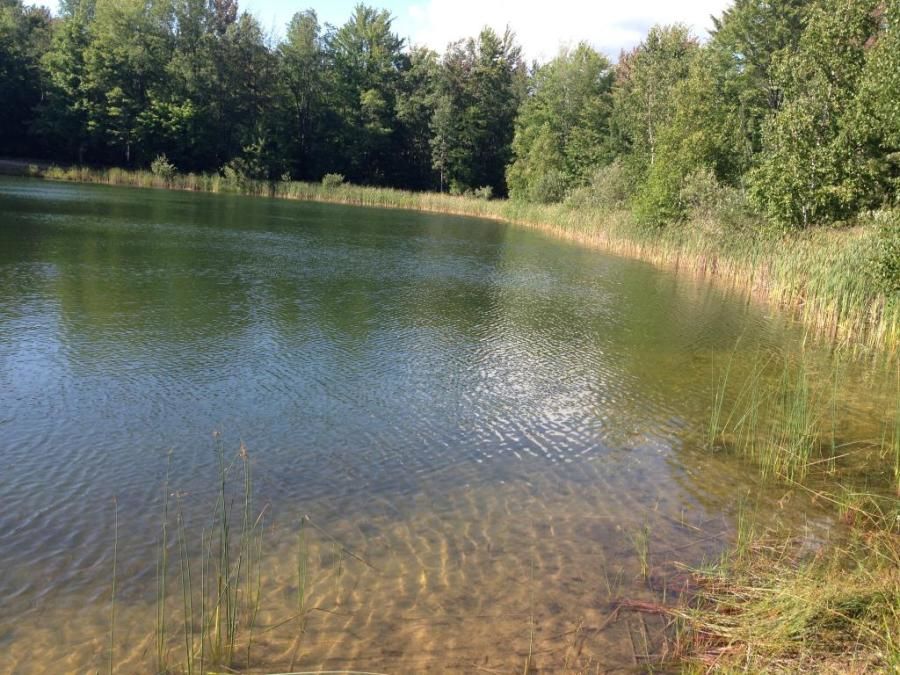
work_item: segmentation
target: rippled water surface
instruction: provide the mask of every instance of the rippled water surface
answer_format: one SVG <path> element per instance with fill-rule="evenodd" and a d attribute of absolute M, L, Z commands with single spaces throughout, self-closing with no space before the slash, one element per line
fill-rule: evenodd
<path fill-rule="evenodd" d="M 122 672 L 151 672 L 155 666 L 156 578 L 164 480 L 169 465 L 170 509 L 201 525 L 214 507 L 217 462 L 212 433 L 217 431 L 230 459 L 243 440 L 249 452 L 258 509 L 266 509 L 259 630 L 252 668 L 520 672 L 530 651 L 533 665 L 550 670 L 629 667 L 658 648 L 659 625 L 651 618 L 612 615 L 616 600 L 625 597 L 655 601 L 679 590 L 675 560 L 693 564 L 717 553 L 732 534 L 737 503 L 748 493 L 767 509 L 784 493 L 767 494 L 737 460 L 699 450 L 709 414 L 713 363 L 736 351 L 793 349 L 800 331 L 734 295 L 630 261 L 571 246 L 513 226 L 465 218 L 209 195 L 63 185 L 3 178 L 0 194 L 0 672 L 85 672 L 107 667 L 114 521 L 118 517 L 115 663 Z M 302 625 L 288 619 L 296 612 L 298 526 L 308 515 L 309 607 Z M 649 532 L 650 579 L 640 577 L 640 532 Z M 849 417 L 864 425 L 870 408 L 855 398 Z M 805 523 L 811 529 L 829 526 L 825 517 Z"/>

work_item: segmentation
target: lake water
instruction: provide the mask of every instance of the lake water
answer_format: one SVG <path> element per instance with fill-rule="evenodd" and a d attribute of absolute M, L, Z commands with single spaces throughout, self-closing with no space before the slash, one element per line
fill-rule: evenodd
<path fill-rule="evenodd" d="M 802 493 L 767 486 L 739 458 L 702 449 L 718 366 L 732 354 L 792 353 L 803 340 L 799 327 L 731 293 L 636 262 L 569 245 L 522 228 L 468 218 L 235 197 L 0 179 L 0 672 L 85 672 L 108 668 L 113 551 L 117 577 L 114 663 L 120 672 L 152 672 L 156 664 L 157 563 L 167 469 L 170 515 L 179 510 L 188 526 L 188 558 L 202 559 L 199 535 L 215 508 L 218 461 L 214 431 L 239 479 L 238 447 L 244 442 L 253 476 L 255 514 L 264 508 L 260 577 L 262 596 L 250 669 L 521 672 L 527 659 L 546 670 L 630 667 L 659 651 L 660 620 L 614 609 L 621 598 L 658 602 L 680 592 L 685 577 L 675 563 L 696 564 L 717 555 L 733 536 L 737 513 L 750 504 L 817 537 L 833 525 Z M 871 436 L 893 395 L 889 381 L 862 368 L 845 376 L 840 422 L 844 438 Z M 172 632 L 166 650 L 175 664 L 184 645 L 178 622 L 178 556 L 171 553 Z M 309 550 L 306 610 L 297 620 L 298 540 Z M 642 532 L 646 534 L 649 574 L 641 575 Z"/>

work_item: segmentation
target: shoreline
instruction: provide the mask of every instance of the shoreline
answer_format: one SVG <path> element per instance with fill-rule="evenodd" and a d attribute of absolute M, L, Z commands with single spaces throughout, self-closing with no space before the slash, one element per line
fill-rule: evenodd
<path fill-rule="evenodd" d="M 743 384 L 733 408 L 722 422 L 714 401 L 709 451 L 734 453 L 758 468 L 763 482 L 785 486 L 785 496 L 799 488 L 834 507 L 841 530 L 818 542 L 814 551 L 794 530 L 771 528 L 768 521 L 752 523 L 739 516 L 734 547 L 729 546 L 718 562 L 682 571 L 693 587 L 692 596 L 658 604 L 619 597 L 615 611 L 647 612 L 674 622 L 678 627 L 664 645 L 676 666 L 685 669 L 749 664 L 761 670 L 811 668 L 841 672 L 858 664 L 873 672 L 900 662 L 892 650 L 897 643 L 898 607 L 890 600 L 897 597 L 900 515 L 892 496 L 851 492 L 829 473 L 828 488 L 816 493 L 804 485 L 807 468 L 830 472 L 824 462 L 843 449 L 818 428 L 837 407 L 826 398 L 811 397 L 802 383 L 816 374 L 804 372 L 802 361 L 797 370 L 787 370 L 774 389 L 759 389 L 756 375 Z M 218 176 L 171 176 L 167 181 L 150 173 L 117 170 L 34 168 L 18 166 L 23 175 L 63 181 L 266 197 L 484 218 L 533 229 L 589 248 L 642 261 L 682 274 L 686 272 L 727 286 L 770 305 L 775 297 L 809 325 L 818 325 L 823 339 L 870 348 L 875 358 L 896 356 L 898 303 L 890 304 L 866 285 L 865 265 L 879 222 L 838 229 L 820 229 L 777 236 L 722 231 L 701 220 L 665 230 L 638 229 L 625 211 L 607 212 L 343 185 L 336 188 L 304 183 L 248 181 L 230 182 Z M 878 461 L 894 462 L 892 490 L 900 496 L 900 407 L 894 426 L 884 426 L 882 441 L 859 441 L 878 448 Z M 650 550 L 649 529 L 642 550 L 638 533 L 633 541 L 638 557 Z M 815 285 L 833 275 L 849 285 Z M 863 635 L 850 654 L 845 650 L 849 637 Z M 858 342 L 852 330 L 861 325 L 867 331 Z M 724 402 L 728 371 L 719 385 Z M 831 627 L 826 639 L 820 639 L 821 626 Z M 744 438 L 762 439 L 762 443 L 738 443 Z M 771 429 L 762 420 L 780 420 Z M 860 608 L 848 616 L 844 607 Z M 0 171 L 13 163 L 0 161 Z"/>
<path fill-rule="evenodd" d="M 861 348 L 895 357 L 900 347 L 900 302 L 891 302 L 867 275 L 879 227 L 875 222 L 837 228 L 816 228 L 780 234 L 721 230 L 714 221 L 696 220 L 656 230 L 636 225 L 627 210 L 577 209 L 560 204 L 545 205 L 368 187 L 345 184 L 335 187 L 299 182 L 274 182 L 243 179 L 230 181 L 218 175 L 178 174 L 165 178 L 143 171 L 78 167 L 62 168 L 12 160 L 0 160 L 0 173 L 60 181 L 197 192 L 238 194 L 300 201 L 407 210 L 488 219 L 525 227 L 589 248 L 643 261 L 679 274 L 688 273 L 743 292 L 764 303 L 789 312 L 813 332 L 842 347 Z"/>

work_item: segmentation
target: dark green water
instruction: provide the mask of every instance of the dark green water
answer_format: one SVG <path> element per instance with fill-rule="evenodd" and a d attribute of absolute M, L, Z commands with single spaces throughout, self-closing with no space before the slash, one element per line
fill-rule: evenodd
<path fill-rule="evenodd" d="M 613 594 L 655 597 L 659 589 L 635 579 L 634 532 L 651 527 L 657 566 L 714 554 L 730 536 L 739 499 L 765 493 L 740 461 L 699 451 L 711 404 L 713 362 L 735 351 L 796 350 L 802 333 L 789 322 L 707 285 L 498 223 L 455 217 L 221 196 L 0 180 L 0 637 L 0 672 L 85 671 L 105 664 L 114 510 L 118 502 L 121 641 L 118 654 L 125 672 L 148 672 L 162 483 L 170 450 L 173 491 L 186 513 L 202 513 L 214 488 L 216 459 L 210 434 L 218 430 L 232 456 L 243 439 L 251 454 L 258 498 L 287 534 L 302 512 L 377 567 L 359 570 L 351 590 L 321 590 L 345 612 L 311 625 L 295 664 L 411 672 L 425 669 L 520 668 L 535 615 L 547 668 L 560 666 L 575 625 L 590 626 L 571 640 L 598 664 L 631 663 L 634 624 L 602 625 Z M 861 374 L 848 380 L 866 394 L 850 396 L 843 411 L 854 429 L 880 424 L 882 385 Z M 272 624 L 292 582 L 288 534 L 276 539 L 266 579 L 273 589 Z M 292 638 L 272 639 L 261 650 L 278 667 L 286 665 Z M 805 516 L 806 527 L 828 529 L 825 516 Z"/>

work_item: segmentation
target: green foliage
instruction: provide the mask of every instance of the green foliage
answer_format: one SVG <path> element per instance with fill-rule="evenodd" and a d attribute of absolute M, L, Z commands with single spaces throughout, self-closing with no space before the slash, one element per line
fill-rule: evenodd
<path fill-rule="evenodd" d="M 321 160 L 316 156 L 324 123 L 325 54 L 317 16 L 314 11 L 308 10 L 294 15 L 289 24 L 285 40 L 278 48 L 278 75 L 283 88 L 278 100 L 276 113 L 280 134 L 287 145 L 284 149 L 287 161 L 298 177 L 308 178 L 314 175 Z"/>
<path fill-rule="evenodd" d="M 177 171 L 175 165 L 169 161 L 165 154 L 160 154 L 151 162 L 151 171 L 153 175 L 168 183 L 173 179 Z"/>
<path fill-rule="evenodd" d="M 345 182 L 345 175 L 334 173 L 328 173 L 321 180 L 323 187 L 330 189 L 334 189 L 342 186 Z"/>
<path fill-rule="evenodd" d="M 759 166 L 750 174 L 751 194 L 757 204 L 776 222 L 786 226 L 803 227 L 817 223 L 826 223 L 851 216 L 869 200 L 873 178 L 865 156 L 865 149 L 854 137 L 850 124 L 854 101 L 866 60 L 866 45 L 878 31 L 876 12 L 879 0 L 850 0 L 837 12 L 827 3 L 818 4 L 809 14 L 809 22 L 796 51 L 782 54 L 776 65 L 777 78 L 783 85 L 784 103 L 762 132 L 764 149 Z"/>
<path fill-rule="evenodd" d="M 441 190 L 446 183 L 463 191 L 479 185 L 489 185 L 499 194 L 506 193 L 505 172 L 512 155 L 513 122 L 524 94 L 525 72 L 520 49 L 515 43 L 514 35 L 508 29 L 501 37 L 488 27 L 476 38 L 452 43 L 443 58 L 432 124 L 432 158 L 434 170 L 439 173 Z"/>
<path fill-rule="evenodd" d="M 678 84 L 688 77 L 691 64 L 700 49 L 697 42 L 684 25 L 653 26 L 643 42 L 630 52 L 623 54 L 616 69 L 616 80 L 613 92 L 614 103 L 613 122 L 620 137 L 619 142 L 629 172 L 637 181 L 643 181 L 656 159 L 661 133 L 671 121 L 676 112 L 674 92 Z"/>
<path fill-rule="evenodd" d="M 523 103 L 516 121 L 516 131 L 512 147 L 514 158 L 506 173 L 511 197 L 544 203 L 561 201 L 570 188 L 584 183 L 593 169 L 612 160 L 612 152 L 609 146 L 609 118 L 612 107 L 611 89 L 612 81 L 611 63 L 603 56 L 582 42 L 574 51 L 563 50 L 556 59 L 537 69 L 532 78 L 530 94 Z"/>
<path fill-rule="evenodd" d="M 865 67 L 860 79 L 854 113 L 848 125 L 851 136 L 864 147 L 874 184 L 872 188 L 874 201 L 878 201 L 897 204 L 897 197 L 900 192 L 900 2 L 894 0 L 883 5 L 878 9 L 881 29 L 868 52 Z"/>
<path fill-rule="evenodd" d="M 21 0 L 6 0 L 0 4 L 0 103 L 0 147 L 6 152 L 24 150 L 27 146 L 25 141 L 33 115 L 33 111 L 42 100 L 44 75 L 41 65 L 42 56 L 49 46 L 51 23 L 49 12 L 43 8 L 24 6 Z"/>
<path fill-rule="evenodd" d="M 404 65 L 403 40 L 392 32 L 393 19 L 387 10 L 378 10 L 359 3 L 346 24 L 325 36 L 326 55 L 329 66 L 329 92 L 336 122 L 333 132 L 337 141 L 332 148 L 334 165 L 342 168 L 353 181 L 383 183 L 389 178 L 391 156 L 391 141 L 396 128 L 395 109 L 399 75 Z"/>
<path fill-rule="evenodd" d="M 886 220 L 880 227 L 875 238 L 873 258 L 871 272 L 879 288 L 887 295 L 895 299 L 900 299 L 900 213 L 894 212 L 887 215 Z"/>
<path fill-rule="evenodd" d="M 785 52 L 795 52 L 805 27 L 812 0 L 781 0 L 775 3 L 764 0 L 737 0 L 718 18 L 714 18 L 714 29 L 709 47 L 713 55 L 719 100 L 727 115 L 727 122 L 736 138 L 733 158 L 742 174 L 752 165 L 754 156 L 762 150 L 762 129 L 767 118 L 781 107 L 783 98 L 782 85 L 776 76 L 776 64 Z"/>
<path fill-rule="evenodd" d="M 574 208 L 597 209 L 608 211 L 624 209 L 633 192 L 632 183 L 620 160 L 614 162 L 596 171 L 591 178 L 588 185 L 574 190 L 569 194 L 566 204 Z"/>
<path fill-rule="evenodd" d="M 697 170 L 690 174 L 683 180 L 679 198 L 691 222 L 704 225 L 708 228 L 719 230 L 725 229 L 733 231 L 744 230 L 760 225 L 760 220 L 748 202 L 743 190 L 719 182 L 711 168 L 705 167 Z"/>
<path fill-rule="evenodd" d="M 477 199 L 479 199 L 487 201 L 493 198 L 493 188 L 490 186 L 484 186 L 473 190 L 473 196 Z"/>

